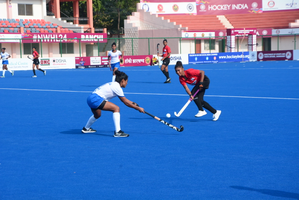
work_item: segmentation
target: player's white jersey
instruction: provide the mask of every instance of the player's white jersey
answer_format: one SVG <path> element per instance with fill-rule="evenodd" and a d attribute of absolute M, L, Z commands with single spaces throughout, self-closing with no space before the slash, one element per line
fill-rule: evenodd
<path fill-rule="evenodd" d="M 124 97 L 124 93 L 118 82 L 109 82 L 95 89 L 93 93 L 95 93 L 101 97 L 106 100 L 109 100 L 117 96 L 122 97 Z"/>
<path fill-rule="evenodd" d="M 6 51 L 5 53 L 1 52 L 1 57 L 3 61 L 8 59 L 9 55 L 10 56 Z"/>
<path fill-rule="evenodd" d="M 111 58 L 111 64 L 114 64 L 120 62 L 119 57 L 120 56 L 122 55 L 121 51 L 117 50 L 116 50 L 115 54 L 112 50 L 108 52 L 108 56 L 112 57 Z"/>

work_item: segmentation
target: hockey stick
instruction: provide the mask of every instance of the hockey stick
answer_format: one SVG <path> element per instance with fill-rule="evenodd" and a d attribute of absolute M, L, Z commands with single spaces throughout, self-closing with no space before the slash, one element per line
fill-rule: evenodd
<path fill-rule="evenodd" d="M 192 100 L 192 98 L 190 97 L 186 104 L 185 104 L 179 112 L 179 113 L 174 112 L 174 114 L 177 118 L 178 117 L 181 115 L 191 102 Z M 193 99 L 200 90 L 199 88 L 194 94 L 193 97 Z"/>
<path fill-rule="evenodd" d="M 159 54 L 159 46 L 160 44 L 158 42 L 157 46 L 157 50 L 158 64 L 158 65 L 160 69 L 160 65 Z"/>
<path fill-rule="evenodd" d="M 33 59 L 28 56 L 27 57 L 27 58 L 33 61 Z"/>
<path fill-rule="evenodd" d="M 151 114 L 145 111 L 146 114 L 157 120 L 173 129 L 179 132 L 181 132 L 185 129 L 184 128 L 181 124 L 180 128 L 175 127 L 174 125 L 170 124 L 167 122 L 159 118 L 158 117 Z"/>

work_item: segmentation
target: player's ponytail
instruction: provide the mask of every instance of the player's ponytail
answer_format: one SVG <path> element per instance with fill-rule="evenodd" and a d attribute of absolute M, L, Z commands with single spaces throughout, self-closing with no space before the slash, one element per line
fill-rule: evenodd
<path fill-rule="evenodd" d="M 118 70 L 116 70 L 115 73 L 116 76 L 115 81 L 119 83 L 124 79 L 126 81 L 128 79 L 128 75 L 123 72 L 122 72 Z"/>

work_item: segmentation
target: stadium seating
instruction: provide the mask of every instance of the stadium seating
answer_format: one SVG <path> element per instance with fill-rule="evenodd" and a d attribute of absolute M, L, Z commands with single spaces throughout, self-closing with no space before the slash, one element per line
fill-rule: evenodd
<path fill-rule="evenodd" d="M 180 24 L 184 27 L 188 27 L 188 30 L 221 30 L 226 29 L 223 24 L 219 21 L 216 15 L 159 15 L 159 17 L 164 17 L 164 19 L 168 19 L 172 22 L 174 22 L 178 25 Z"/>
<path fill-rule="evenodd" d="M 57 32 L 66 33 L 73 33 L 73 31 L 66 28 L 61 27 L 54 23 L 52 23 L 43 19 L 0 19 L 0 33 L 21 33 L 21 27 L 23 27 L 25 33 L 59 33 Z M 60 30 L 59 32 L 58 30 L 58 26 Z"/>
<path fill-rule="evenodd" d="M 294 11 L 286 11 L 270 12 L 266 12 L 254 14 L 229 14 L 225 15 L 225 16 L 234 28 L 253 28 L 251 27 L 260 28 L 289 28 L 290 26 L 289 24 L 293 22 L 297 19 L 299 19 L 299 14 L 298 9 Z M 180 24 L 184 27 L 187 27 L 189 31 L 196 30 L 222 30 L 227 28 L 219 21 L 216 15 L 169 15 L 163 14 L 165 15 L 159 15 L 159 17 L 163 17 L 167 20 L 168 18 L 171 22 L 175 22 L 177 25 Z"/>
<path fill-rule="evenodd" d="M 255 14 L 235 14 L 225 15 L 225 16 L 233 26 L 235 28 L 253 28 L 251 27 L 260 28 L 290 28 L 289 23 L 295 22 L 296 19 L 299 19 L 299 14 L 298 10 L 294 11 L 266 12 Z"/>

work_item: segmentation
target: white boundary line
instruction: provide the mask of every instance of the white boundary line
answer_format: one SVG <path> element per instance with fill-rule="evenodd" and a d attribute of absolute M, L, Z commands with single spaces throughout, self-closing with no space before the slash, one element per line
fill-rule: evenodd
<path fill-rule="evenodd" d="M 221 95 L 204 95 L 207 97 L 226 98 L 234 98 L 253 99 L 259 99 L 278 100 L 292 100 L 299 101 L 299 98 L 293 98 L 275 97 L 264 97 L 246 96 L 239 96 Z M 35 89 L 17 88 L 0 88 L 0 90 L 7 90 L 26 91 L 30 91 L 49 92 L 55 92 L 74 93 L 90 93 L 93 91 L 83 91 L 65 90 L 60 90 L 42 89 Z M 186 94 L 174 94 L 156 93 L 139 93 L 129 92 L 125 92 L 125 94 L 142 95 L 162 96 L 189 96 Z"/>

